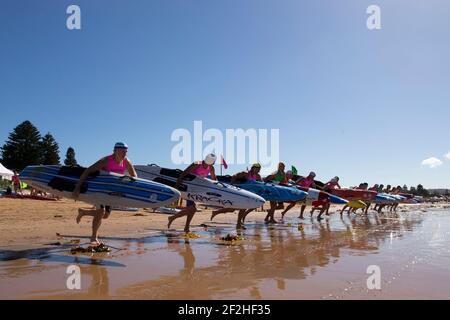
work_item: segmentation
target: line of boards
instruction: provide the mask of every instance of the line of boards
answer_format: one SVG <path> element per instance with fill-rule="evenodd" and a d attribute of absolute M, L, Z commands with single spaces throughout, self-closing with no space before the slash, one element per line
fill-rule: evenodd
<path fill-rule="evenodd" d="M 296 185 L 280 185 L 272 183 L 252 181 L 232 181 L 231 176 L 218 176 L 218 182 L 191 174 L 187 175 L 177 189 L 174 188 L 182 170 L 165 168 L 154 165 L 136 165 L 135 169 L 139 178 L 100 171 L 91 174 L 82 185 L 78 200 L 97 205 L 108 205 L 114 207 L 149 208 L 157 208 L 169 205 L 181 198 L 212 207 L 239 209 L 254 209 L 262 206 L 265 201 L 288 202 L 304 201 L 313 203 L 324 201 L 336 204 L 346 204 L 350 201 L 351 205 L 360 206 L 359 201 L 381 203 L 391 203 L 401 201 L 406 197 L 383 194 L 378 194 L 373 191 L 346 189 L 339 189 L 333 190 L 332 194 L 317 189 L 300 187 Z M 35 188 L 65 198 L 74 199 L 73 194 L 75 187 L 86 168 L 54 165 L 27 166 L 20 174 L 20 179 Z"/>

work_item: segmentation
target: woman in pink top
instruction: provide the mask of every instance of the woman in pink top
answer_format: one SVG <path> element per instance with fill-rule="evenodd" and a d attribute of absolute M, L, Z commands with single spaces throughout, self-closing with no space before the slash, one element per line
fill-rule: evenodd
<path fill-rule="evenodd" d="M 315 184 L 314 180 L 315 174 L 314 172 L 310 172 L 310 173 L 306 178 L 302 178 L 298 179 L 296 183 L 300 186 L 308 188 L 315 188 Z"/>
<path fill-rule="evenodd" d="M 262 181 L 262 179 L 259 173 L 262 166 L 258 163 L 254 163 L 256 164 L 253 164 L 250 170 L 248 171 L 239 172 L 232 177 L 232 183 L 241 179 L 243 179 L 249 181 Z"/>
<path fill-rule="evenodd" d="M 332 193 L 332 189 L 333 190 L 337 188 L 340 189 L 341 187 L 339 184 L 339 177 L 336 176 L 328 182 L 323 186 L 322 190 L 328 193 Z M 317 218 L 318 222 L 324 218 L 321 217 L 324 212 L 328 217 L 329 213 L 329 209 L 331 205 L 332 204 L 328 201 L 329 202 L 321 207 L 323 208 L 318 207 L 314 207 L 311 211 L 311 215 L 315 210 L 319 209 L 321 210 Z"/>
<path fill-rule="evenodd" d="M 74 197 L 78 198 L 82 184 L 91 173 L 101 170 L 114 173 L 123 174 L 127 171 L 130 176 L 137 177 L 136 171 L 128 158 L 126 157 L 128 148 L 126 144 L 121 142 L 117 142 L 114 147 L 113 154 L 112 154 L 101 159 L 84 171 L 79 180 L 73 192 Z M 78 224 L 84 216 L 93 216 L 91 243 L 93 245 L 99 245 L 98 237 L 98 233 L 102 220 L 108 218 L 111 212 L 111 207 L 102 205 L 94 209 L 79 209 L 76 220 Z"/>
<path fill-rule="evenodd" d="M 315 184 L 314 179 L 316 175 L 312 170 L 307 177 L 301 177 L 294 183 L 302 187 L 309 188 L 315 188 Z M 300 214 L 298 218 L 303 219 L 304 219 L 303 215 L 306 208 L 306 197 L 305 200 L 299 201 L 299 203 L 302 203 L 300 211 Z M 281 214 L 282 216 L 282 220 L 284 219 L 284 215 L 291 209 L 295 206 L 297 202 L 290 202 L 290 203 L 286 208 Z"/>
<path fill-rule="evenodd" d="M 187 175 L 192 174 L 202 177 L 207 177 L 210 175 L 213 180 L 217 180 L 214 168 L 214 164 L 216 160 L 216 156 L 213 154 L 208 154 L 203 161 L 199 162 L 194 162 L 186 169 L 181 173 L 176 183 L 175 188 L 178 188 L 181 184 L 183 180 Z M 187 206 L 182 210 L 178 213 L 168 218 L 168 229 L 174 220 L 183 216 L 187 216 L 186 222 L 184 230 L 188 234 L 190 223 L 197 209 L 194 201 L 187 200 Z"/>
<path fill-rule="evenodd" d="M 238 174 L 233 175 L 231 182 L 232 184 L 237 181 L 263 181 L 259 173 L 262 166 L 258 163 L 254 163 L 249 171 L 245 171 L 237 173 Z M 247 229 L 244 225 L 245 217 L 251 212 L 256 209 L 239 209 L 238 214 L 236 228 L 237 230 L 242 229 Z M 213 220 L 214 217 L 219 214 L 233 212 L 235 211 L 235 209 L 227 208 L 224 208 L 213 211 L 210 220 Z"/>
<path fill-rule="evenodd" d="M 339 184 L 339 177 L 336 176 L 328 182 L 323 186 L 323 191 L 330 193 L 331 193 L 333 189 L 339 188 L 340 190 L 341 186 Z"/>

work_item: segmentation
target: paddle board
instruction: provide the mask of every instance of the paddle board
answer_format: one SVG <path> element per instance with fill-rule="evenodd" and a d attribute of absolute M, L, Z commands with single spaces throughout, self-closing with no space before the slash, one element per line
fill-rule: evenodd
<path fill-rule="evenodd" d="M 139 208 L 127 207 L 112 207 L 112 210 L 117 211 L 136 212 L 139 211 Z"/>
<path fill-rule="evenodd" d="M 77 200 L 96 205 L 106 205 L 114 207 L 156 208 L 175 202 L 181 194 L 175 189 L 162 184 L 142 179 L 101 171 L 91 174 L 83 184 L 82 183 L 80 194 Z M 38 166 L 27 166 L 20 174 L 20 179 L 39 190 L 45 191 L 57 196 L 74 199 L 72 193 L 80 177 L 86 168 L 54 165 L 42 165 Z"/>
<path fill-rule="evenodd" d="M 246 190 L 221 182 L 189 174 L 185 178 L 179 188 L 182 198 L 206 205 L 206 206 L 215 207 L 235 209 L 252 209 L 260 207 L 264 204 L 265 200 L 260 196 Z M 142 177 L 146 179 L 174 187 L 178 178 L 182 172 L 181 170 L 164 168 L 153 164 L 151 165 L 138 165 L 134 166 L 138 176 Z"/>
<path fill-rule="evenodd" d="M 356 209 L 362 209 L 366 208 L 367 205 L 362 201 L 360 200 L 350 200 L 347 204 L 348 207 Z"/>
<path fill-rule="evenodd" d="M 383 193 L 378 193 L 376 197 L 375 202 L 377 204 L 393 204 L 398 201 L 395 198 L 391 197 L 387 194 Z"/>
<path fill-rule="evenodd" d="M 288 186 L 277 185 L 272 183 L 267 182 L 253 181 L 244 180 L 239 180 L 233 183 L 235 186 L 251 192 L 256 194 L 262 197 L 268 201 L 284 202 L 299 201 L 305 199 L 307 195 L 307 192 Z M 227 183 L 231 183 L 232 177 L 230 176 L 217 176 L 219 181 Z"/>
<path fill-rule="evenodd" d="M 156 212 L 167 214 L 175 214 L 180 212 L 181 210 L 179 209 L 167 207 L 161 207 L 157 209 L 156 208 Z"/>
<path fill-rule="evenodd" d="M 376 191 L 361 190 L 355 189 L 350 189 L 342 188 L 340 189 L 334 189 L 332 190 L 332 194 L 333 194 L 344 199 L 351 200 L 374 201 L 376 197 L 377 193 Z"/>
<path fill-rule="evenodd" d="M 328 201 L 333 204 L 346 204 L 349 202 L 348 201 L 339 197 L 317 189 L 305 187 L 303 187 L 296 185 L 297 188 L 304 191 L 308 192 L 307 201 L 315 201 L 328 202 Z"/>

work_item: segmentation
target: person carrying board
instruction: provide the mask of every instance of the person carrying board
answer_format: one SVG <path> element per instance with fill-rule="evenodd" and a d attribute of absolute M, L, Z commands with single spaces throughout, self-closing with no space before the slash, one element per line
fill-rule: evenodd
<path fill-rule="evenodd" d="M 80 193 L 81 187 L 83 183 L 91 173 L 102 170 L 108 172 L 112 172 L 120 174 L 125 174 L 126 170 L 130 176 L 137 177 L 136 172 L 130 160 L 126 157 L 128 149 L 128 146 L 122 142 L 118 142 L 114 145 L 113 154 L 102 158 L 85 170 L 81 176 L 73 192 L 74 199 L 77 199 Z M 102 222 L 102 219 L 107 219 L 111 212 L 111 207 L 106 205 L 101 205 L 92 209 L 78 209 L 78 215 L 75 222 L 79 223 L 84 216 L 93 216 L 92 226 L 91 245 L 99 245 L 101 244 L 98 239 L 98 231 Z"/>

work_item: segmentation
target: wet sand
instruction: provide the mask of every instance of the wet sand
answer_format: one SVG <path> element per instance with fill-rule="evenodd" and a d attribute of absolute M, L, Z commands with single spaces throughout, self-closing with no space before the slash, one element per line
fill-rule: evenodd
<path fill-rule="evenodd" d="M 264 224 L 265 212 L 256 212 L 249 215 L 246 222 L 247 229 L 238 234 L 245 239 L 231 243 L 219 239 L 228 234 L 236 235 L 235 224 L 237 215 L 231 213 L 217 216 L 213 222 L 209 221 L 211 210 L 205 210 L 195 215 L 192 230 L 199 238 L 186 238 L 183 232 L 184 218 L 178 220 L 171 226 L 177 230 L 166 230 L 168 215 L 145 211 L 133 212 L 114 212 L 101 226 L 101 239 L 111 247 L 111 253 L 70 254 L 70 249 L 77 245 L 73 242 L 85 243 L 89 240 L 91 220 L 87 217 L 78 226 L 75 222 L 76 209 L 87 205 L 66 200 L 55 202 L 9 199 L 0 199 L 0 299 L 450 299 L 450 205 L 401 205 L 397 213 L 346 215 L 334 214 L 319 223 L 305 212 L 305 220 L 297 219 L 299 208 L 292 209 L 281 224 L 269 225 Z M 368 290 L 366 268 L 371 265 L 379 266 L 381 273 L 381 289 Z M 77 265 L 81 271 L 81 289 L 68 290 L 66 283 L 69 276 L 66 272 L 70 265 Z"/>

